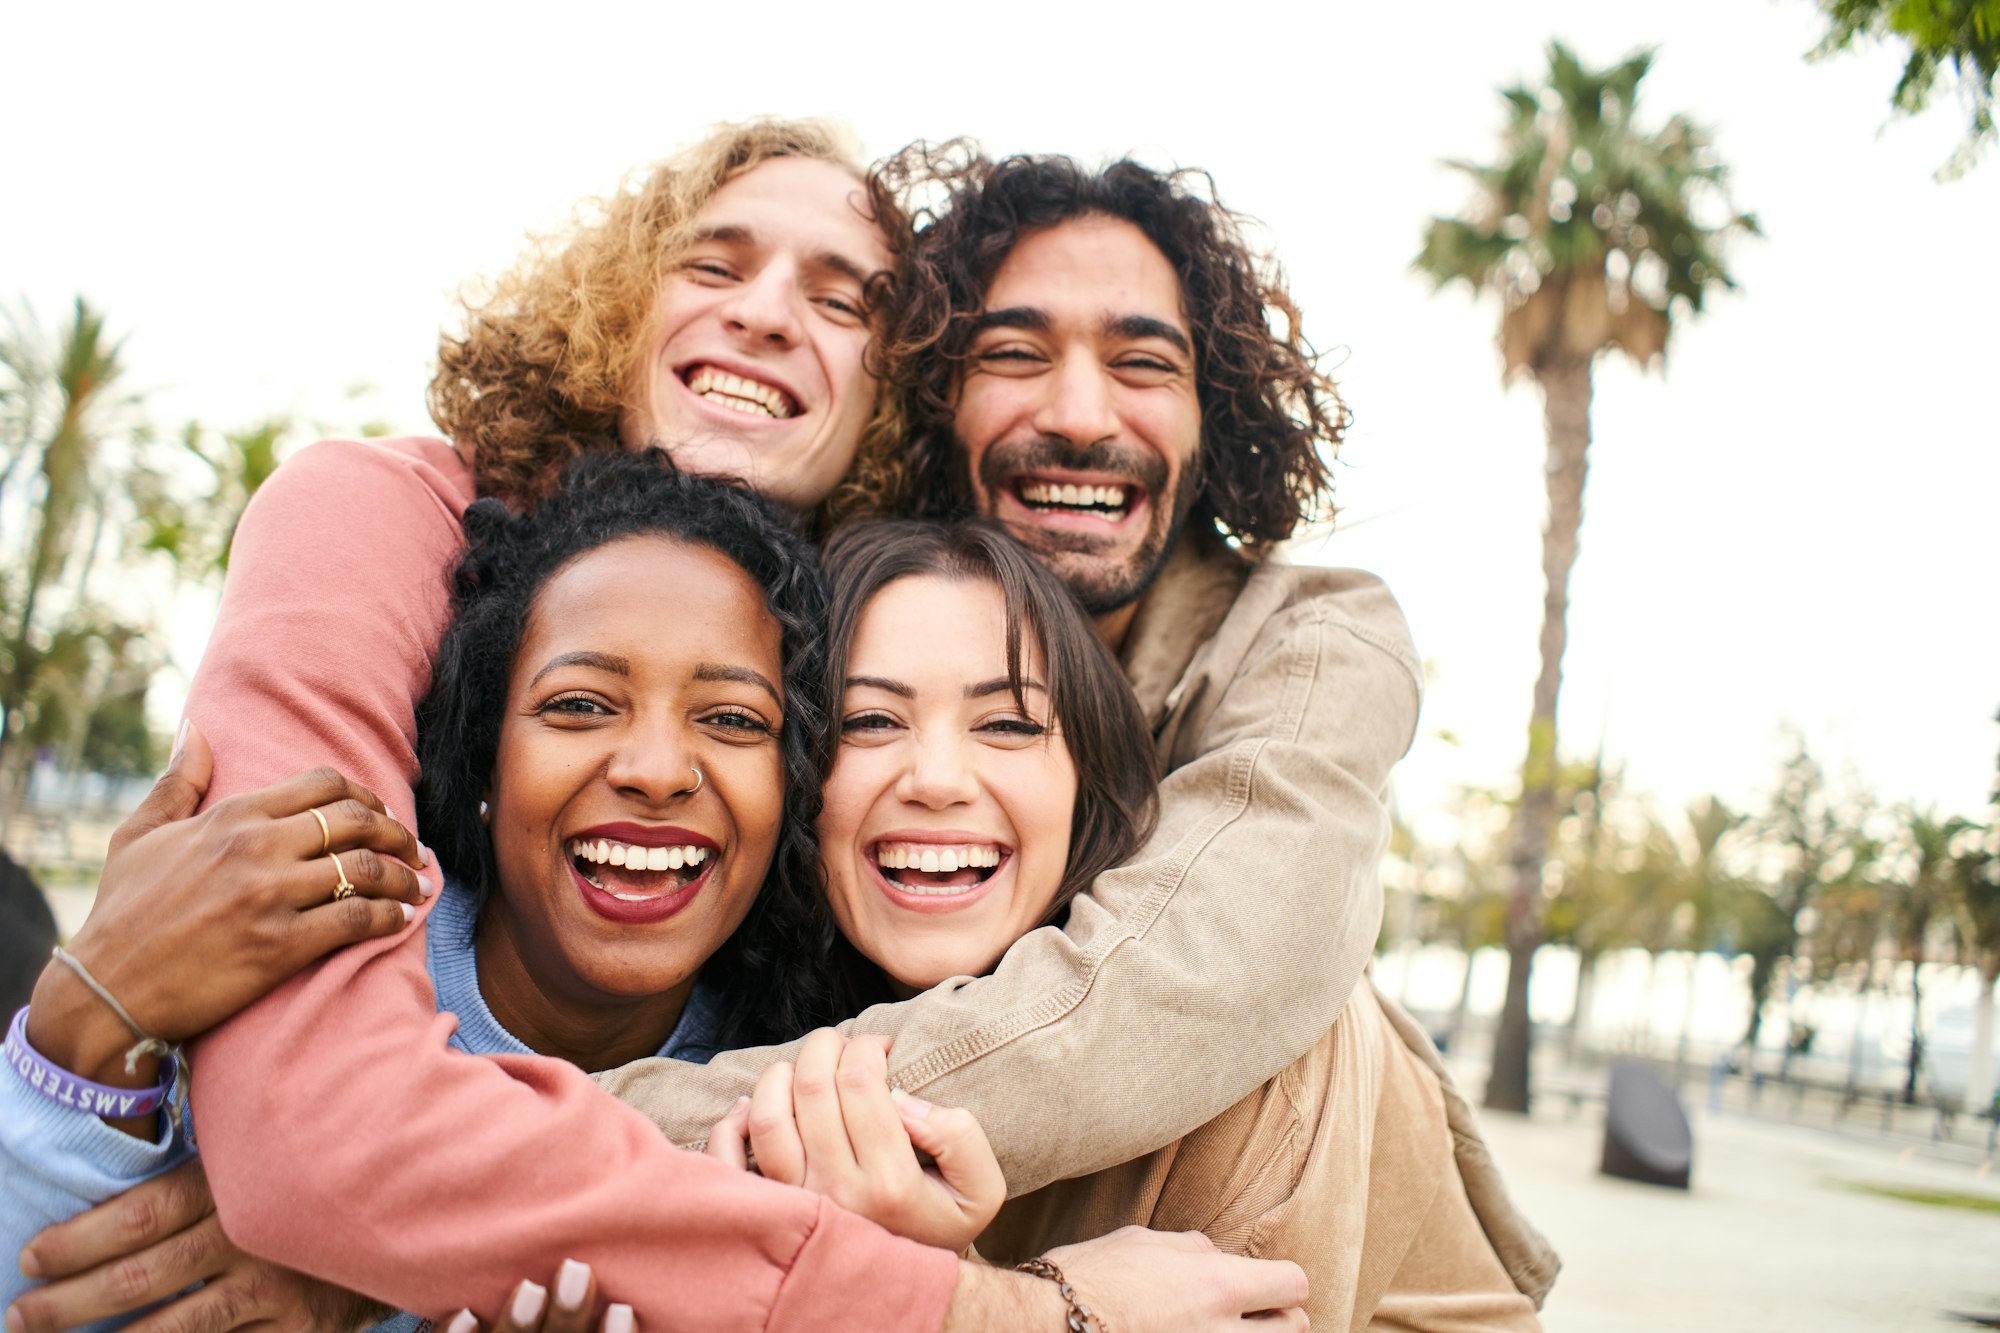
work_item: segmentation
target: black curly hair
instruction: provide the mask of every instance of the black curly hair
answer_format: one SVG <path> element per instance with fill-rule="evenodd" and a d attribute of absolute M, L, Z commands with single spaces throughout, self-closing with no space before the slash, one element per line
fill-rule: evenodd
<path fill-rule="evenodd" d="M 1332 516 L 1333 480 L 1328 466 L 1347 426 L 1348 412 L 1302 330 L 1301 315 L 1276 264 L 1250 247 L 1241 217 L 1218 202 L 1208 173 L 1192 169 L 1161 172 L 1127 159 L 1094 170 L 1062 155 L 1022 155 L 990 162 L 970 140 L 914 144 L 873 169 L 871 189 L 899 202 L 919 228 L 913 256 L 877 352 L 900 395 L 913 437 L 908 475 L 889 501 L 931 516 L 963 513 L 968 494 L 951 422 L 963 366 L 990 283 L 1023 231 L 1098 215 L 1132 223 L 1161 251 L 1176 273 L 1193 338 L 1202 426 L 1188 528 L 1255 549 L 1285 539 L 1302 525 Z"/>
<path fill-rule="evenodd" d="M 453 576 L 453 617 L 436 658 L 430 690 L 418 708 L 419 824 L 444 870 L 483 900 L 499 883 L 492 844 L 478 809 L 495 765 L 511 673 L 534 604 L 547 581 L 576 557 L 629 536 L 658 535 L 713 549 L 743 569 L 764 592 L 767 607 L 782 631 L 784 723 L 779 732 L 785 787 L 784 814 L 772 862 L 762 890 L 743 923 L 703 970 L 727 1002 L 722 1044 L 743 1045 L 786 1039 L 814 1025 L 827 1009 L 819 962 L 826 914 L 819 888 L 817 835 L 828 702 L 823 627 L 828 603 L 815 549 L 774 506 L 738 483 L 680 473 L 661 449 L 588 453 L 566 467 L 557 491 L 527 514 L 514 514 L 496 499 L 479 499 L 463 516 L 469 545 Z"/>

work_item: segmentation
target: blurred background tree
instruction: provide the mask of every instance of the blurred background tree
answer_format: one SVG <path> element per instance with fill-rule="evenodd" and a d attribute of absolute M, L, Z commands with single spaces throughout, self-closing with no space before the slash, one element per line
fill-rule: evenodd
<path fill-rule="evenodd" d="M 1674 319 L 1698 314 L 1712 288 L 1733 286 L 1722 252 L 1735 233 L 1757 233 L 1755 218 L 1729 205 L 1726 174 L 1707 133 L 1679 115 L 1652 133 L 1637 128 L 1635 103 L 1653 55 L 1642 51 L 1605 70 L 1589 70 L 1564 44 L 1554 42 L 1545 83 L 1504 89 L 1508 118 L 1496 163 L 1450 162 L 1474 182 L 1475 195 L 1462 217 L 1431 219 L 1414 267 L 1441 287 L 1457 282 L 1500 296 L 1503 378 L 1530 377 L 1544 393 L 1549 511 L 1543 537 L 1544 611 L 1508 903 L 1509 983 L 1485 1102 L 1493 1108 L 1527 1110 L 1531 1035 L 1527 1001 L 1533 958 L 1543 939 L 1542 908 L 1558 799 L 1557 722 L 1571 570 L 1576 560 L 1588 459 L 1593 362 L 1602 353 L 1617 349 L 1646 369 L 1663 363 Z"/>
<path fill-rule="evenodd" d="M 145 712 L 149 685 L 168 660 L 154 618 L 186 586 L 219 587 L 235 527 L 247 503 L 302 432 L 294 418 L 278 414 L 239 429 L 213 429 L 193 421 L 163 440 L 146 419 L 141 395 L 129 388 L 123 341 L 108 334 L 106 317 L 79 296 L 63 326 L 46 333 L 23 303 L 8 314 L 0 349 L 0 687 L 0 835 L 20 812 L 38 756 L 64 774 L 97 773 L 116 778 L 151 773 L 159 758 Z"/>
<path fill-rule="evenodd" d="M 1928 108 L 1942 78 L 1965 105 L 1969 119 L 1967 137 L 1938 172 L 1940 180 L 1956 179 L 1969 170 L 1993 139 L 1996 79 L 2000 79 L 2000 0 L 1816 0 L 1828 21 L 1828 31 L 1810 57 L 1821 60 L 1865 41 L 1902 45 L 1907 51 L 1906 63 L 1890 98 L 1895 113 L 1908 117 Z"/>

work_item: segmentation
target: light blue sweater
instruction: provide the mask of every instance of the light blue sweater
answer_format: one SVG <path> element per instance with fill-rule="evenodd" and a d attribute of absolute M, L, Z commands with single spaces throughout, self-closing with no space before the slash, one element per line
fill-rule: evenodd
<path fill-rule="evenodd" d="M 161 1136 L 149 1142 L 118 1131 L 94 1115 L 57 1103 L 35 1090 L 10 1062 L 0 1073 L 0 1306 L 33 1284 L 19 1273 L 17 1255 L 37 1232 L 183 1163 L 194 1154 L 193 1143 L 162 1116 Z M 450 1012 L 459 1020 L 449 1045 L 472 1055 L 534 1054 L 496 1020 L 480 992 L 472 935 L 475 910 L 471 894 L 448 880 L 427 924 L 426 959 L 440 1012 Z M 698 980 L 676 1027 L 658 1055 L 705 1064 L 715 1053 L 715 1037 L 723 1017 L 716 993 Z M 377 1333 L 411 1333 L 422 1321 L 406 1313 L 377 1326 Z M 87 1326 L 91 1331 L 112 1329 L 126 1321 L 115 1320 Z"/>

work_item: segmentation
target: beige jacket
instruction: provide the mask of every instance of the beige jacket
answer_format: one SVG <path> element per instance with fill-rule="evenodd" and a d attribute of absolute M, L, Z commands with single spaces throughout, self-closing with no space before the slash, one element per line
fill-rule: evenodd
<path fill-rule="evenodd" d="M 1204 1233 L 1224 1252 L 1297 1261 L 1311 1280 L 1306 1310 L 1315 1328 L 1407 1333 L 1540 1333 L 1535 1304 L 1507 1273 L 1473 1211 L 1455 1163 L 1443 1085 L 1388 1017 L 1389 1002 L 1366 983 L 1357 987 L 1338 1021 L 1313 1049 L 1255 1092 L 1187 1137 L 1134 1161 L 1079 1179 L 1058 1182 L 1009 1202 L 978 1244 L 988 1260 L 1007 1264 L 1131 1224 Z"/>
<path fill-rule="evenodd" d="M 1256 562 L 1191 544 L 1176 555 L 1140 606 L 1122 660 L 1153 729 L 1164 772 L 1158 830 L 1134 862 L 1105 874 L 1072 907 L 1065 929 L 1041 928 L 1015 944 L 991 976 L 951 981 L 907 1003 L 871 1008 L 848 1026 L 894 1036 L 891 1075 L 905 1089 L 978 1114 L 1016 1195 L 1140 1157 L 1211 1121 L 1314 1047 L 1329 1032 L 1371 957 L 1383 906 L 1376 868 L 1387 839 L 1386 779 L 1414 736 L 1420 689 L 1419 664 L 1399 607 L 1380 581 L 1365 573 Z M 723 1053 L 705 1067 L 650 1059 L 598 1077 L 607 1088 L 653 1117 L 674 1141 L 694 1145 L 785 1047 Z M 1459 1156 L 1482 1221 L 1523 1290 L 1553 1274 L 1553 1257 L 1498 1193 L 1474 1184 L 1485 1153 L 1466 1115 Z"/>

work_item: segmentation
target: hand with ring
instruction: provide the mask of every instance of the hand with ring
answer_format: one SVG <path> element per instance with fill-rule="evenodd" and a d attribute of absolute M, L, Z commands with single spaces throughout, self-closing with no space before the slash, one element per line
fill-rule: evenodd
<path fill-rule="evenodd" d="M 94 905 L 68 949 L 150 1035 L 174 1043 L 208 1030 L 337 947 L 403 930 L 431 890 L 418 871 L 426 862 L 412 831 L 388 815 L 377 797 L 329 768 L 319 768 L 195 813 L 210 780 L 213 760 L 205 738 L 190 724 L 168 770 L 112 838 Z M 28 1019 L 28 1040 L 44 1057 L 87 1079 L 131 1083 L 123 1058 L 134 1039 L 121 1020 L 68 967 L 51 963 L 37 984 Z"/>

